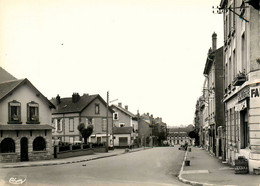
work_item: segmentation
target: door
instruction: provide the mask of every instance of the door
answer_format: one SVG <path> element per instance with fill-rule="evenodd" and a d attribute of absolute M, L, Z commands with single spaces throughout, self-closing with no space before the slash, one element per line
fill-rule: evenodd
<path fill-rule="evenodd" d="M 28 161 L 28 139 L 26 137 L 22 137 L 24 138 L 21 138 L 20 145 L 20 150 L 21 154 L 20 159 L 22 161 Z"/>
<path fill-rule="evenodd" d="M 128 142 L 127 144 L 128 138 L 126 137 L 119 137 L 119 146 L 128 146 Z"/>

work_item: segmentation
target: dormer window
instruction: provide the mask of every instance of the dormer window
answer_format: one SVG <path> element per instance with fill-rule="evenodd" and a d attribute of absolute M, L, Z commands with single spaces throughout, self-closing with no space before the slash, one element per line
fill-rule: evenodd
<path fill-rule="evenodd" d="M 27 104 L 27 124 L 37 124 L 41 123 L 39 121 L 39 104 L 33 101 Z"/>
<path fill-rule="evenodd" d="M 9 117 L 9 122 L 7 123 L 19 124 L 23 123 L 21 121 L 21 103 L 15 100 L 12 100 L 14 101 L 8 103 Z"/>

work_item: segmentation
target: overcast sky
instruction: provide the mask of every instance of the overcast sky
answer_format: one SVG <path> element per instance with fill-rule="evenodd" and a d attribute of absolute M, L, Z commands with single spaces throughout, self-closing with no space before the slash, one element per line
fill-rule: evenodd
<path fill-rule="evenodd" d="M 223 45 L 223 27 L 222 15 L 212 13 L 212 6 L 218 6 L 221 0 L 101 0 L 0 0 L 0 65 L 18 79 L 27 78 L 49 99 L 58 94 L 62 97 L 70 97 L 73 92 L 95 94 L 100 94 L 106 101 L 106 91 L 110 92 L 110 100 L 116 99 L 124 105 L 128 105 L 130 111 L 136 114 L 138 109 L 141 114 L 148 112 L 156 117 L 161 117 L 169 126 L 193 124 L 196 100 L 202 93 L 202 87 L 204 79 L 203 72 L 208 50 L 212 44 L 211 36 L 215 31 L 218 36 L 218 48 Z"/>

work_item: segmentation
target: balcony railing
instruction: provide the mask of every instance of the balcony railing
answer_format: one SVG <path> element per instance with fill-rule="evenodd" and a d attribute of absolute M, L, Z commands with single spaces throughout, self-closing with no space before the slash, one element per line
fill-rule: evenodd
<path fill-rule="evenodd" d="M 232 83 L 233 86 L 239 86 L 243 84 L 246 80 L 246 76 L 245 73 L 241 73 L 241 72 L 237 74 Z"/>

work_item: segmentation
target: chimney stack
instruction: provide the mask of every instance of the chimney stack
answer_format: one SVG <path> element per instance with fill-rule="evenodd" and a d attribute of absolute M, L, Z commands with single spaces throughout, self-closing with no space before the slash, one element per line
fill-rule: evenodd
<path fill-rule="evenodd" d="M 61 102 L 59 94 L 56 96 L 56 100 L 58 106 Z"/>
<path fill-rule="evenodd" d="M 122 103 L 120 101 L 118 104 L 119 107 L 122 107 Z"/>
<path fill-rule="evenodd" d="M 75 103 L 79 101 L 80 97 L 81 96 L 77 93 L 73 93 L 72 98 L 72 102 Z"/>
<path fill-rule="evenodd" d="M 128 110 L 128 105 L 125 105 L 125 109 Z"/>
<path fill-rule="evenodd" d="M 217 48 L 217 34 L 214 32 L 212 35 L 212 51 L 215 51 Z"/>

